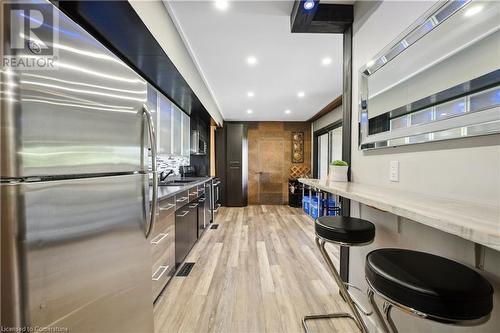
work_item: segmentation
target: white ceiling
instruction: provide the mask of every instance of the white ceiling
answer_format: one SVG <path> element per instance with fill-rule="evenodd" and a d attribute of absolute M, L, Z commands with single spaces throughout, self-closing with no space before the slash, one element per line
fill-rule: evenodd
<path fill-rule="evenodd" d="M 193 58 L 220 108 L 224 120 L 269 121 L 302 121 L 308 119 L 341 94 L 342 62 L 342 34 L 291 34 L 290 29 L 290 17 L 293 1 L 231 1 L 227 10 L 223 11 L 217 10 L 213 1 L 169 1 L 166 5 Z M 245 60 L 251 55 L 256 57 L 258 61 L 256 65 L 250 67 Z M 333 60 L 329 66 L 322 65 L 323 57 L 329 57 Z M 306 97 L 300 99 L 297 95 L 298 91 L 303 91 Z M 256 95 L 251 98 L 246 96 L 250 90 Z M 284 114 L 287 109 L 291 110 L 291 114 Z M 254 113 L 248 114 L 247 109 L 251 109 Z"/>

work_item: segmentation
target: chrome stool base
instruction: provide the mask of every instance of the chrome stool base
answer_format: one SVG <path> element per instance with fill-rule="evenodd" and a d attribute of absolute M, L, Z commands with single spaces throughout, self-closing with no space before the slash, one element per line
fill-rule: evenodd
<path fill-rule="evenodd" d="M 306 321 L 310 320 L 321 319 L 326 319 L 343 318 L 347 318 L 351 319 L 356 322 L 356 319 L 351 314 L 347 313 L 333 313 L 329 314 L 324 314 L 310 315 L 304 316 L 302 320 L 302 324 L 306 333 L 308 333 L 309 332 L 308 327 L 306 323 Z"/>
<path fill-rule="evenodd" d="M 325 248 L 326 241 L 320 237 L 316 235 L 316 244 L 320 251 L 335 281 L 339 288 L 339 293 L 346 302 L 351 310 L 352 314 L 343 312 L 327 314 L 322 314 L 308 315 L 302 318 L 302 322 L 305 332 L 309 333 L 306 321 L 310 320 L 344 318 L 348 318 L 353 320 L 362 333 L 368 333 L 368 330 L 358 310 L 359 305 L 354 302 L 350 294 L 346 288 L 346 284 L 342 280 L 339 274 Z"/>

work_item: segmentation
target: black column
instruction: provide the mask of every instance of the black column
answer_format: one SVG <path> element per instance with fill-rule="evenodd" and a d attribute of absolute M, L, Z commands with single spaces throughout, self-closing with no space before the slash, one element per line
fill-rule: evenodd
<path fill-rule="evenodd" d="M 343 96 L 342 107 L 343 111 L 342 138 L 342 159 L 351 165 L 351 139 L 352 101 L 352 24 L 344 31 L 343 38 Z M 346 282 L 348 282 L 349 272 L 349 247 L 341 247 L 340 252 L 340 274 L 342 279 Z M 350 200 L 342 197 L 342 216 L 350 216 Z M 348 179 L 350 182 L 350 171 L 349 169 Z"/>

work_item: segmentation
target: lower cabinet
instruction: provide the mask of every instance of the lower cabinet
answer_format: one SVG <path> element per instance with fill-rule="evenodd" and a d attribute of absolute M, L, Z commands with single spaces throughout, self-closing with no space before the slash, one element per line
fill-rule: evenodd
<path fill-rule="evenodd" d="M 173 197 L 160 201 L 159 206 L 159 212 L 153 233 L 150 240 L 152 251 L 152 278 L 153 300 L 156 299 L 170 278 L 171 278 L 175 271 L 175 198 Z"/>
<path fill-rule="evenodd" d="M 176 267 L 182 263 L 195 243 L 198 237 L 198 203 L 195 201 L 185 205 L 176 211 L 175 216 L 175 226 L 176 230 L 175 237 L 175 257 Z"/>
<path fill-rule="evenodd" d="M 197 225 L 198 232 L 197 237 L 200 238 L 206 227 L 206 221 L 207 215 L 206 217 L 205 205 L 206 197 L 204 193 L 197 200 L 198 204 L 198 227 Z"/>

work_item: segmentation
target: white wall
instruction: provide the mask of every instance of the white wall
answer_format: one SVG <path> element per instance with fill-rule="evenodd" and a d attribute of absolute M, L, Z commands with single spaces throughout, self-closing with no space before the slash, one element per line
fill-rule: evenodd
<path fill-rule="evenodd" d="M 414 21 L 434 4 L 434 2 L 387 1 L 383 2 L 356 1 L 355 6 L 355 15 L 353 43 L 352 164 L 352 180 L 356 182 L 457 199 L 498 205 L 500 201 L 500 135 L 460 139 L 364 152 L 358 150 L 358 73 L 361 66 L 366 63 Z M 373 249 L 383 247 L 395 247 L 416 249 L 433 253 L 459 261 L 470 266 L 474 266 L 474 243 L 465 240 L 402 218 L 399 230 L 396 216 L 378 211 L 353 201 L 351 205 L 352 214 L 374 222 L 377 228 L 376 239 L 370 246 L 351 249 L 350 272 L 350 281 L 358 285 L 366 286 L 364 278 L 364 264 L 366 254 Z M 500 252 L 487 249 L 485 269 L 483 273 L 495 287 L 495 307 L 490 321 L 482 326 L 465 328 L 439 324 L 398 313 L 394 316 L 400 332 L 498 332 L 500 325 Z M 397 159 L 400 163 L 400 181 L 396 183 L 389 181 L 389 162 Z"/>
<path fill-rule="evenodd" d="M 208 112 L 217 123 L 222 124 L 223 119 L 217 104 L 206 84 L 199 72 L 171 18 L 162 2 L 158 0 L 154 1 L 132 0 L 128 1 L 160 45 L 194 92 Z"/>

